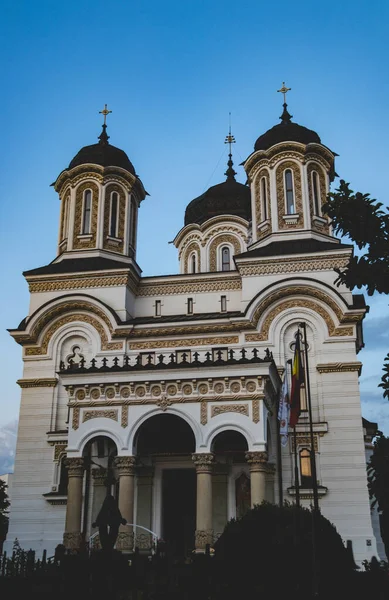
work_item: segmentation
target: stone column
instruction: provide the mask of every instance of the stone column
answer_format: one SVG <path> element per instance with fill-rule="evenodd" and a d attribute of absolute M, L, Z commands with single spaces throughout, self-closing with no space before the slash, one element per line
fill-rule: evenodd
<path fill-rule="evenodd" d="M 123 518 L 126 519 L 129 524 L 133 524 L 134 520 L 134 485 L 135 463 L 136 459 L 133 455 L 115 458 L 115 466 L 117 470 L 119 478 L 119 508 Z M 116 549 L 128 553 L 133 551 L 134 541 L 134 537 L 133 528 L 126 525 L 121 525 L 119 531 L 116 545 Z"/>
<path fill-rule="evenodd" d="M 84 462 L 83 458 L 67 458 L 65 463 L 68 470 L 68 485 L 67 502 L 65 526 L 65 530 L 63 538 L 63 542 L 66 548 L 72 550 L 78 550 L 81 545 L 81 525 L 82 503 L 82 492 L 84 469 Z"/>
<path fill-rule="evenodd" d="M 276 469 L 274 464 L 268 463 L 267 467 L 266 486 L 266 501 L 267 501 L 273 504 L 275 503 L 275 477 Z"/>
<path fill-rule="evenodd" d="M 195 548 L 197 553 L 205 552 L 206 546 L 209 543 L 212 547 L 213 541 L 212 514 L 212 469 L 214 457 L 211 453 L 207 454 L 193 454 L 192 458 L 196 466 L 197 478 L 197 494 L 196 517 Z"/>
<path fill-rule="evenodd" d="M 251 484 L 251 507 L 262 503 L 266 498 L 266 475 L 268 471 L 268 463 L 267 461 L 268 457 L 266 452 L 246 452 L 246 459 L 249 464 Z"/>

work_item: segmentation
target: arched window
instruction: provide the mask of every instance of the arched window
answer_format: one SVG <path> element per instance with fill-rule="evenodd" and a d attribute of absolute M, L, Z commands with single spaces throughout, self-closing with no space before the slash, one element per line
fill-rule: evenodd
<path fill-rule="evenodd" d="M 65 200 L 64 208 L 63 225 L 62 235 L 62 239 L 64 239 L 68 237 L 68 231 L 69 213 L 70 197 L 68 196 Z"/>
<path fill-rule="evenodd" d="M 266 178 L 262 176 L 260 188 L 261 202 L 261 211 L 262 221 L 268 220 L 267 219 L 267 193 Z"/>
<path fill-rule="evenodd" d="M 191 273 L 196 273 L 196 256 L 194 252 L 191 256 Z"/>
<path fill-rule="evenodd" d="M 132 197 L 130 201 L 130 230 L 129 243 L 132 248 L 135 248 L 136 236 L 136 201 L 135 197 Z"/>
<path fill-rule="evenodd" d="M 312 175 L 312 184 L 313 196 L 314 214 L 316 215 L 320 215 L 320 191 L 319 176 L 317 172 L 313 170 Z"/>
<path fill-rule="evenodd" d="M 116 238 L 118 234 L 118 199 L 119 201 L 118 194 L 114 191 L 111 195 L 110 218 L 110 222 L 109 235 Z"/>
<path fill-rule="evenodd" d="M 287 214 L 295 214 L 294 190 L 293 187 L 293 178 L 292 171 L 288 168 L 285 172 L 285 186 L 286 202 Z"/>
<path fill-rule="evenodd" d="M 300 462 L 300 466 L 301 486 L 306 488 L 312 486 L 312 482 L 311 459 L 311 453 L 309 449 L 303 448 L 299 453 Z"/>
<path fill-rule="evenodd" d="M 83 218 L 82 223 L 82 234 L 90 234 L 91 213 L 92 199 L 92 194 L 91 190 L 86 190 L 84 194 Z"/>
<path fill-rule="evenodd" d="M 221 261 L 222 271 L 229 271 L 230 269 L 230 251 L 229 247 L 226 246 L 222 248 L 221 253 Z"/>

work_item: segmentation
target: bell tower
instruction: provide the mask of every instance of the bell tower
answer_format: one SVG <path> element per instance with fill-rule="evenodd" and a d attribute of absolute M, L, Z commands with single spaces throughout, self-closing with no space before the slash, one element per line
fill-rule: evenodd
<path fill-rule="evenodd" d="M 321 139 L 317 133 L 292 121 L 292 115 L 287 111 L 286 94 L 291 90 L 284 84 L 278 92 L 284 95 L 283 111 L 280 117 L 281 123 L 268 130 L 256 140 L 253 153 L 246 159 L 244 165 L 251 187 L 252 209 L 252 249 L 274 241 L 312 238 L 324 241 L 337 241 L 332 237 L 328 218 L 321 211 L 335 174 L 334 167 L 335 153 L 321 143 Z"/>
<path fill-rule="evenodd" d="M 62 171 L 53 184 L 61 203 L 57 258 L 56 262 L 68 258 L 75 258 L 98 255 L 130 262 L 136 259 L 137 229 L 138 209 L 146 194 L 143 184 L 137 175 L 134 167 L 125 152 L 109 143 L 106 119 L 111 112 L 106 106 L 101 112 L 104 119 L 98 143 L 83 147 L 71 161 L 68 167 Z"/>

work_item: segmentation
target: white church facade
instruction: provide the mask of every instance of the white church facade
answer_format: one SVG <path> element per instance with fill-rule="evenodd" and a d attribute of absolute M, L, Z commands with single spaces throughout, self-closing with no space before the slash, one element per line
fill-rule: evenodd
<path fill-rule="evenodd" d="M 294 501 L 293 438 L 279 453 L 277 439 L 277 393 L 285 362 L 293 356 L 294 335 L 300 322 L 306 323 L 320 510 L 334 523 L 345 542 L 351 540 L 357 562 L 377 554 L 371 525 L 358 378 L 362 366 L 356 355 L 362 345 L 362 321 L 367 310 L 362 296 L 334 283 L 334 269 L 346 267 L 353 248 L 337 241 L 321 208 L 334 176 L 334 154 L 314 132 L 293 122 L 285 104 L 280 123 L 259 137 L 244 164 L 248 185 L 237 183 L 230 153 L 225 182 L 212 187 L 186 207 L 184 227 L 174 237 L 180 264 L 178 275 L 143 277 L 136 260 L 138 210 L 147 193 L 126 153 L 109 143 L 105 123 L 97 144 L 82 148 L 53 184 L 61 203 L 57 258 L 48 265 L 24 273 L 31 295 L 28 315 L 10 335 L 23 347 L 24 372 L 19 382 L 22 393 L 9 531 L 5 549 L 9 551 L 16 536 L 23 548 L 52 553 L 59 542 L 75 550 L 96 536 L 92 525 L 108 488 L 117 498 L 122 514 L 132 526 L 121 526 L 117 546 L 124 551 L 149 550 L 156 537 L 163 538 L 178 553 L 201 552 L 220 535 L 228 519 L 242 515 L 249 506 L 262 502 Z M 311 449 L 307 411 L 303 409 L 297 427 L 297 448 L 302 504 L 312 503 L 312 480 L 306 458 Z"/>

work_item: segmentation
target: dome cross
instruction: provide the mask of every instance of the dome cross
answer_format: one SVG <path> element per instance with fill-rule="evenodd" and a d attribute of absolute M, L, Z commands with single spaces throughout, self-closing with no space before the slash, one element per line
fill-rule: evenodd
<path fill-rule="evenodd" d="M 286 95 L 288 91 L 291 91 L 291 88 L 286 87 L 285 83 L 284 81 L 282 87 L 278 90 L 276 91 L 283 94 L 284 98 L 284 104 L 286 104 Z"/>
<path fill-rule="evenodd" d="M 102 114 L 104 117 L 104 125 L 106 125 L 106 118 L 108 114 L 112 113 L 112 110 L 108 110 L 107 105 L 106 103 L 105 106 L 103 110 L 98 112 L 100 113 L 98 114 Z"/>
<path fill-rule="evenodd" d="M 231 113 L 229 113 L 229 131 L 228 135 L 227 135 L 224 143 L 229 145 L 229 159 L 227 163 L 228 167 L 226 173 L 225 171 L 225 175 L 227 175 L 227 180 L 231 180 L 235 181 L 235 177 L 236 173 L 233 168 L 232 153 L 232 144 L 236 143 L 236 141 L 234 137 L 231 133 Z"/>

